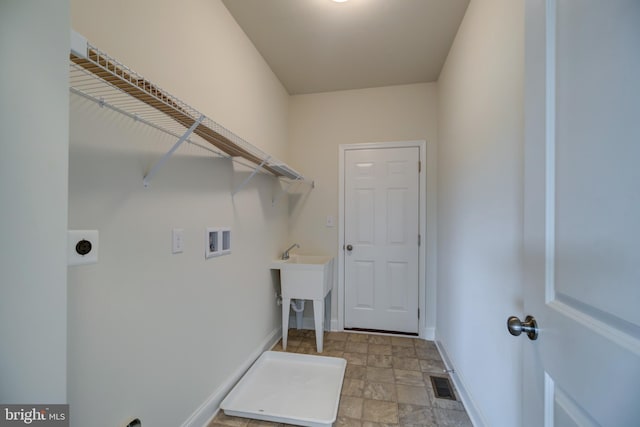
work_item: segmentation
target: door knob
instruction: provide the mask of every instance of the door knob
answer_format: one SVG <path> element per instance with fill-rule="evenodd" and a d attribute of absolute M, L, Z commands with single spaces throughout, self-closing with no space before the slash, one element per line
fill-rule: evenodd
<path fill-rule="evenodd" d="M 351 244 L 347 244 L 349 245 L 346 245 L 346 250 L 350 252 L 351 251 L 353 250 L 353 246 Z"/>
<path fill-rule="evenodd" d="M 526 333 L 530 340 L 536 340 L 538 337 L 539 331 L 537 323 L 533 316 L 528 315 L 523 323 L 517 316 L 512 316 L 508 318 L 507 323 L 507 327 L 510 334 L 514 336 L 519 336 L 522 332 Z"/>

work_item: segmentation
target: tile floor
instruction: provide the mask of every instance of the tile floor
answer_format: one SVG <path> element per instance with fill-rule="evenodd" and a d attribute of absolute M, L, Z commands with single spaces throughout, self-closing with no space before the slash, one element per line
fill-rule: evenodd
<path fill-rule="evenodd" d="M 388 426 L 473 427 L 460 400 L 453 401 L 435 397 L 429 375 L 444 376 L 444 365 L 434 343 L 419 339 L 344 332 L 325 332 L 323 356 L 345 357 L 347 364 L 336 426 L 384 427 Z M 290 329 L 288 339 L 287 351 L 308 354 L 316 354 L 314 331 Z M 238 426 L 285 426 L 280 424 L 227 416 L 221 411 L 207 427 Z M 282 351 L 281 341 L 272 350 Z"/>

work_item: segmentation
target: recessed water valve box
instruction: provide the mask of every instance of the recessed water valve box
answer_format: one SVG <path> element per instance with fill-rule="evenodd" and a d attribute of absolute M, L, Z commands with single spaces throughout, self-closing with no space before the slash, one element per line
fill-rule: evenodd
<path fill-rule="evenodd" d="M 231 252 L 231 232 L 230 228 L 222 228 L 220 229 L 221 237 L 221 250 L 223 255 L 230 254 Z"/>
<path fill-rule="evenodd" d="M 216 257 L 221 255 L 221 233 L 219 228 L 210 227 L 206 229 L 205 242 L 205 257 L 208 258 Z"/>
<path fill-rule="evenodd" d="M 72 266 L 97 263 L 98 259 L 98 244 L 99 234 L 98 230 L 68 230 L 68 248 L 67 252 L 68 256 L 68 265 Z"/>
<path fill-rule="evenodd" d="M 205 257 L 210 258 L 232 253 L 231 252 L 231 230 L 227 227 L 210 227 L 206 229 L 205 242 Z"/>

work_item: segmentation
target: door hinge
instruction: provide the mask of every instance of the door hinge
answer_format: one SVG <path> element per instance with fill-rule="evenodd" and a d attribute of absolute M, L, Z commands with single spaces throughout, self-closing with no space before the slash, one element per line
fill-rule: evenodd
<path fill-rule="evenodd" d="M 421 161 L 418 161 L 418 172 L 421 173 Z"/>
<path fill-rule="evenodd" d="M 420 248 L 421 244 L 421 236 L 422 235 L 418 234 L 418 245 Z"/>
<path fill-rule="evenodd" d="M 417 309 L 418 315 L 418 319 L 420 319 L 420 308 Z"/>

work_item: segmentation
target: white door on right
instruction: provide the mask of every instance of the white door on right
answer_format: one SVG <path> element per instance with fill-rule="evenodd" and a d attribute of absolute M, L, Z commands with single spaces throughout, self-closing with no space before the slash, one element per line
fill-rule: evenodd
<path fill-rule="evenodd" d="M 528 427 L 610 426 L 621 427 L 640 426 L 640 0 L 526 0 L 525 151 L 525 244 L 524 249 L 525 314 L 536 318 L 540 332 L 537 340 L 527 340 L 523 348 L 524 360 L 523 426 Z"/>

